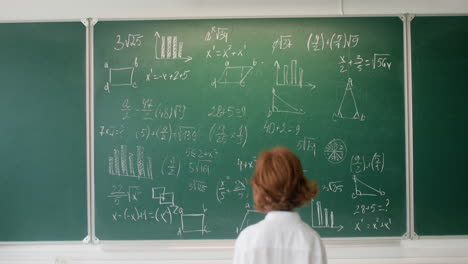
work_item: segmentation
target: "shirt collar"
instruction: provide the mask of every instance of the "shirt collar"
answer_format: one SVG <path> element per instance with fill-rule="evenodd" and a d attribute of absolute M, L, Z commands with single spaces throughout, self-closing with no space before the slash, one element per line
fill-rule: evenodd
<path fill-rule="evenodd" d="M 268 212 L 265 218 L 265 220 L 271 221 L 292 222 L 301 222 L 301 219 L 298 213 L 297 212 L 289 211 L 271 211 L 269 212 Z"/>

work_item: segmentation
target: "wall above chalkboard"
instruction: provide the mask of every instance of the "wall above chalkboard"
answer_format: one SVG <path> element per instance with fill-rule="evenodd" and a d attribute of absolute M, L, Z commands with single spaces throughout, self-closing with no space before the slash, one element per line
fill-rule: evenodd
<path fill-rule="evenodd" d="M 403 22 L 397 17 L 375 17 L 371 18 L 313 18 L 126 21 L 98 22 L 94 28 L 95 189 L 96 235 L 100 240 L 194 239 L 220 239 L 235 238 L 239 231 L 263 217 L 253 209 L 249 180 L 255 165 L 255 158 L 262 150 L 280 145 L 290 148 L 301 158 L 307 177 L 319 181 L 320 195 L 299 211 L 303 219 L 325 237 L 375 237 L 402 236 L 406 231 L 405 140 Z"/>

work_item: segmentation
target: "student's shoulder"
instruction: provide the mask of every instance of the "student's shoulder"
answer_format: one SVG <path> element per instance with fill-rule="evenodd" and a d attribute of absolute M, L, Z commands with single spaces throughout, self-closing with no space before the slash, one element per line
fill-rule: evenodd
<path fill-rule="evenodd" d="M 266 232 L 266 227 L 264 221 L 264 220 L 261 221 L 255 224 L 249 226 L 242 230 L 239 235 L 237 239 L 238 240 L 243 241 L 245 240 L 250 241 L 253 237 L 257 237 L 262 235 L 262 233 Z"/>

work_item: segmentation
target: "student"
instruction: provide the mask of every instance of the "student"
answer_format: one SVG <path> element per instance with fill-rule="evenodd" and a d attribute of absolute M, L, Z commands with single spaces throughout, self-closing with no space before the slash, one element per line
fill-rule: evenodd
<path fill-rule="evenodd" d="M 253 198 L 255 202 L 255 209 L 266 214 L 265 219 L 256 224 L 249 226 L 241 232 L 235 243 L 234 264 L 327 264 L 326 252 L 319 235 L 308 225 L 302 221 L 298 213 L 292 210 L 309 202 L 317 193 L 316 185 L 308 181 L 304 176 L 300 161 L 292 152 L 285 148 L 278 147 L 271 150 L 263 152 L 257 160 L 255 171 L 250 183 L 253 188 Z"/>

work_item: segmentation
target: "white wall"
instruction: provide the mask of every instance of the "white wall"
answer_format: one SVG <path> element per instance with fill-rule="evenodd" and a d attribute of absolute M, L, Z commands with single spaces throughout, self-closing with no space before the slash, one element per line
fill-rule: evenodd
<path fill-rule="evenodd" d="M 0 22 L 51 20 L 75 20 L 89 17 L 102 19 L 151 18 L 223 17 L 247 17 L 337 15 L 368 15 L 412 13 L 417 14 L 468 14 L 468 0 L 257 0 L 135 0 L 0 0 Z M 146 246 L 132 244 L 122 245 L 31 245 L 0 245 L 0 264 L 9 263 L 53 263 L 57 264 L 80 263 L 86 264 L 95 263 L 173 263 L 200 264 L 229 263 L 232 252 L 233 240 L 213 242 L 158 242 Z M 350 263 L 377 263 L 394 264 L 398 263 L 431 264 L 468 263 L 468 239 L 453 240 L 449 239 L 438 239 L 434 240 L 408 241 L 375 241 L 364 243 L 357 241 L 339 242 L 327 239 L 326 244 L 331 264 Z M 188 246 L 182 248 L 183 243 Z"/>
<path fill-rule="evenodd" d="M 0 21 L 23 20 L 59 20 L 78 19 L 91 17 L 96 18 L 157 18 L 198 17 L 255 16 L 293 16 L 338 15 L 342 12 L 347 15 L 366 14 L 370 15 L 381 14 L 396 14 L 411 13 L 420 14 L 435 13 L 439 14 L 468 13 L 468 0 L 462 0 L 229 0 L 108 0 L 0 0 Z"/>

